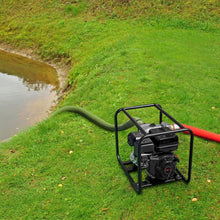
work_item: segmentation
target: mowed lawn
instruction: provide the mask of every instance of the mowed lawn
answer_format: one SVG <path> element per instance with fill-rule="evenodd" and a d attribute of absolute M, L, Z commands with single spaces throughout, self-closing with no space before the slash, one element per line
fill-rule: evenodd
<path fill-rule="evenodd" d="M 182 182 L 157 186 L 144 189 L 141 195 L 137 195 L 118 164 L 116 157 L 114 133 L 105 131 L 78 115 L 71 113 L 64 113 L 48 119 L 14 137 L 10 142 L 0 144 L 0 215 L 2 219 L 218 219 L 220 214 L 219 205 L 220 184 L 219 175 L 220 170 L 219 157 L 220 144 L 195 137 L 193 158 L 192 179 L 188 185 Z M 180 122 L 220 134 L 220 61 L 219 34 L 218 30 L 206 31 L 197 28 L 166 24 L 150 24 L 143 19 L 129 19 L 125 20 L 111 19 L 106 21 L 95 20 L 74 24 L 73 20 L 61 25 L 59 29 L 51 27 L 51 37 L 42 36 L 39 53 L 46 51 L 69 53 L 72 67 L 68 80 L 71 88 L 66 94 L 59 106 L 72 105 L 80 106 L 109 122 L 114 124 L 114 114 L 117 109 L 122 107 L 152 103 L 158 103 L 169 113 Z M 187 169 L 188 135 L 180 135 L 180 143 L 177 153 L 180 158 L 179 166 L 183 169 Z M 134 115 L 140 117 L 145 123 L 158 123 L 158 115 L 154 112 L 136 111 Z M 123 131 L 119 134 L 122 139 L 125 154 L 129 154 L 133 150 L 126 142 L 126 137 L 132 129 L 128 131 Z M 21 31 L 20 36 L 26 36 L 27 46 L 36 45 L 37 39 L 32 36 L 28 36 L 29 28 Z M 23 38 L 16 37 L 16 43 L 25 48 Z M 76 43 L 81 36 L 82 43 Z M 124 122 L 125 118 L 121 117 L 120 122 Z M 41 32 L 36 30 L 36 37 Z"/>

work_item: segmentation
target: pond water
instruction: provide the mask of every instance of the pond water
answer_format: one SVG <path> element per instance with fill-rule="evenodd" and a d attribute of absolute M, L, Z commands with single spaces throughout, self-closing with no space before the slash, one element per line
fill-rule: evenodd
<path fill-rule="evenodd" d="M 5 139 L 34 124 L 46 118 L 50 109 L 57 97 L 56 90 L 60 87 L 56 70 L 52 67 L 43 63 L 29 59 L 19 55 L 5 52 L 0 50 L 0 141 Z"/>

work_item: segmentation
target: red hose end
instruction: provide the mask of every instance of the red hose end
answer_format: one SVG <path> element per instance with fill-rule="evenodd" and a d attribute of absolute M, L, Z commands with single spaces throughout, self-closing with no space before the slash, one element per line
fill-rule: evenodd
<path fill-rule="evenodd" d="M 182 124 L 184 127 L 189 129 L 192 130 L 193 134 L 196 136 L 210 140 L 217 142 L 219 142 L 220 144 L 220 135 L 215 133 L 214 133 L 201 129 L 191 126 L 183 124 Z"/>

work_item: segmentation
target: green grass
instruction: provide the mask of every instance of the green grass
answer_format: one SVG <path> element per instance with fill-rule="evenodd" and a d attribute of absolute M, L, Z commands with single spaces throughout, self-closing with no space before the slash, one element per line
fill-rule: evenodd
<path fill-rule="evenodd" d="M 175 8 L 171 11 L 174 18 L 163 20 L 163 12 L 168 6 L 163 4 L 162 10 L 157 11 L 149 18 L 133 12 L 128 18 L 123 7 L 127 7 L 126 2 L 118 1 L 123 5 L 118 5 L 112 0 L 111 11 L 108 4 L 104 2 L 99 13 L 96 3 L 88 1 L 49 1 L 32 1 L 28 4 L 22 1 L 15 8 L 15 0 L 1 6 L 0 23 L 0 41 L 21 48 L 32 48 L 45 59 L 60 61 L 72 66 L 68 81 L 71 88 L 60 105 L 76 105 L 85 108 L 109 122 L 114 123 L 114 112 L 120 107 L 151 103 L 158 103 L 180 122 L 218 133 L 220 133 L 220 98 L 219 29 L 210 13 L 198 13 L 196 18 L 178 17 Z M 76 114 L 65 113 L 48 119 L 13 138 L 11 142 L 2 144 L 0 148 L 0 184 L 1 200 L 0 216 L 5 219 L 149 219 L 218 219 L 220 214 L 219 197 L 220 183 L 218 173 L 220 172 L 219 159 L 220 144 L 195 137 L 192 176 L 192 182 L 188 185 L 181 182 L 144 189 L 142 195 L 136 195 L 118 164 L 115 153 L 114 133 L 106 132 Z M 182 168 L 186 163 L 188 148 L 188 137 L 182 134 L 180 146 L 177 153 L 180 157 Z M 140 117 L 147 123 L 157 122 L 158 116 L 153 112 L 137 111 L 133 114 Z M 129 131 L 124 131 L 119 134 L 123 142 Z M 132 149 L 128 146 L 124 149 L 125 159 Z M 183 11 L 185 16 L 193 7 Z M 198 202 L 192 202 L 192 198 L 197 198 Z M 201 21 L 199 16 L 207 19 Z M 208 1 L 201 1 L 204 5 Z M 112 14 L 117 12 L 117 16 Z"/>

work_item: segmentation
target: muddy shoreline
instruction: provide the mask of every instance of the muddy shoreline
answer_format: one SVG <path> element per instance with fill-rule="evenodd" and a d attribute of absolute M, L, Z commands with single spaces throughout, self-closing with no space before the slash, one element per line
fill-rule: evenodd
<path fill-rule="evenodd" d="M 12 46 L 4 43 L 0 43 L 0 50 L 2 50 L 6 52 L 13 53 L 27 58 L 40 62 L 47 64 L 51 66 L 56 69 L 58 75 L 59 83 L 59 87 L 58 96 L 61 97 L 62 97 L 63 92 L 65 91 L 68 85 L 66 81 L 71 68 L 71 66 L 70 65 L 66 65 L 60 62 L 61 63 L 56 63 L 51 60 L 52 61 L 45 61 L 40 58 L 40 56 L 33 52 L 35 51 L 29 48 L 23 49 L 19 49 L 15 48 Z"/>

